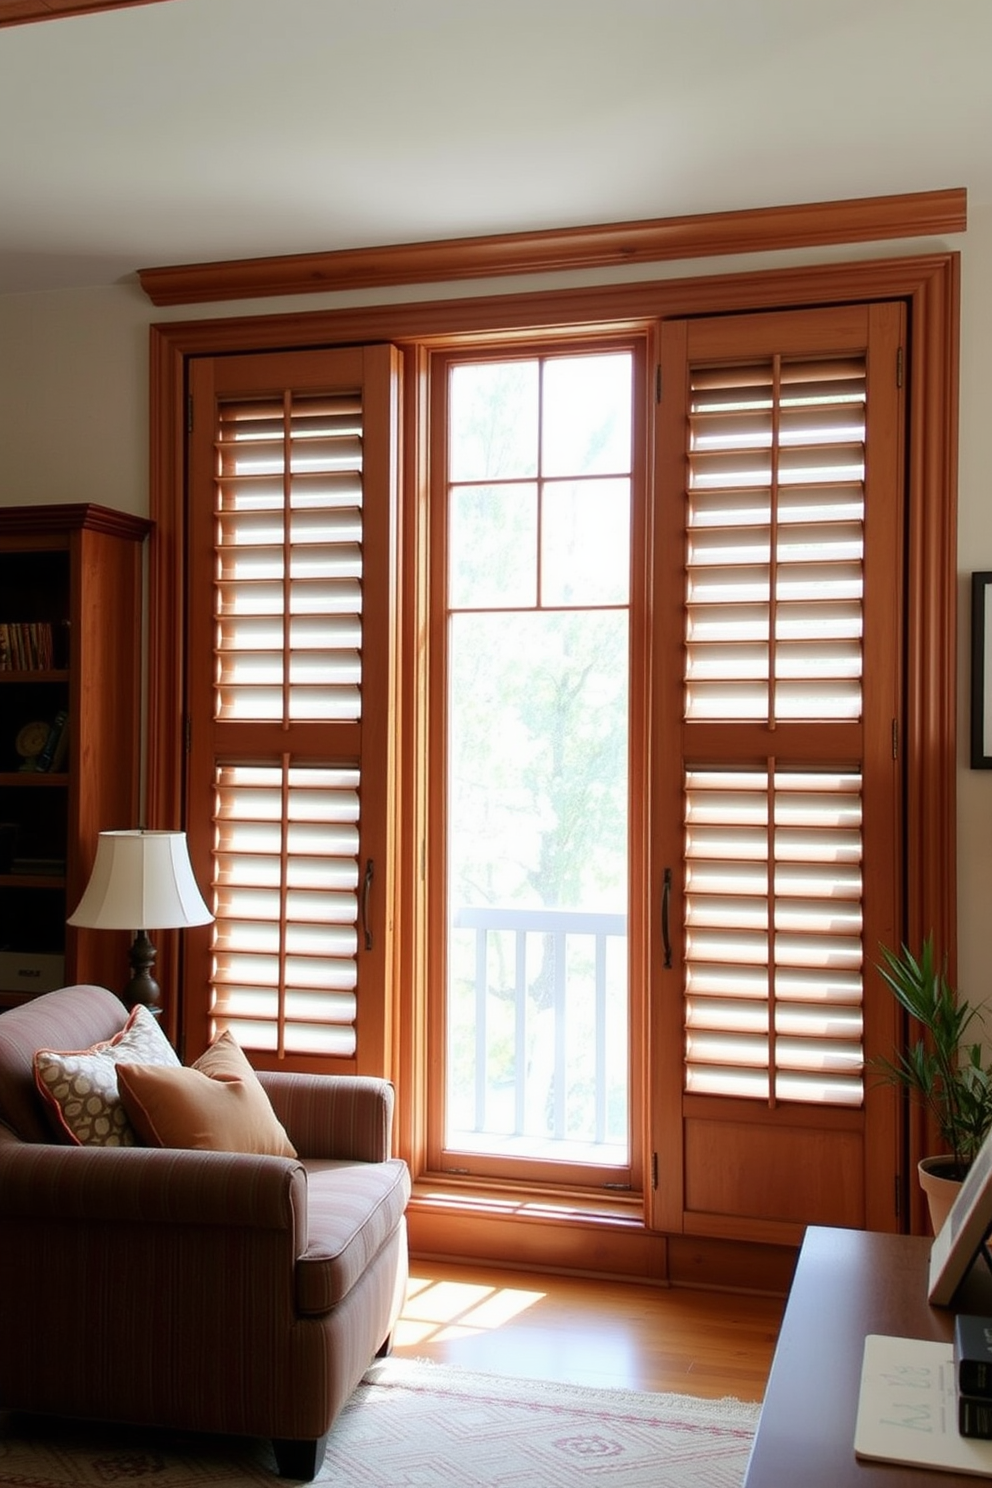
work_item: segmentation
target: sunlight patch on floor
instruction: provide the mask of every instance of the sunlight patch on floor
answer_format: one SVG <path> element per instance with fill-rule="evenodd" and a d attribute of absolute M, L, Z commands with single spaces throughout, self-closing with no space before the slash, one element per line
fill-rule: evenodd
<path fill-rule="evenodd" d="M 394 1332 L 394 1344 L 400 1348 L 435 1340 L 477 1336 L 497 1329 L 514 1319 L 546 1296 L 543 1292 L 506 1287 L 491 1287 L 446 1281 L 437 1283 L 411 1276 L 405 1305 Z"/>

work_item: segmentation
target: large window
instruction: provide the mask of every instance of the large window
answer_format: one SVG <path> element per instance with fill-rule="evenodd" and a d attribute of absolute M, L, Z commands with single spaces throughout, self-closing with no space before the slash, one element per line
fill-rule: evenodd
<path fill-rule="evenodd" d="M 754 276 L 157 328 L 149 824 L 185 827 L 218 922 L 184 936 L 183 997 L 166 1012 L 192 1056 L 218 1026 L 230 1025 L 259 1065 L 385 1071 L 396 1080 L 399 1145 L 419 1182 L 410 1220 L 420 1249 L 682 1277 L 720 1270 L 711 1241 L 795 1243 L 809 1221 L 894 1227 L 906 1172 L 894 1093 L 871 1079 L 867 1061 L 897 1040 L 894 1010 L 873 973 L 878 947 L 934 930 L 953 945 L 954 586 L 954 263 L 948 256 Z"/>

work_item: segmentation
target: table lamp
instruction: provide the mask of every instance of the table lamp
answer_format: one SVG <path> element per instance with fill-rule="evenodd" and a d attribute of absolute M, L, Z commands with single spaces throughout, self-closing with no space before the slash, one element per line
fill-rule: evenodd
<path fill-rule="evenodd" d="M 68 920 L 69 925 L 98 929 L 126 929 L 135 932 L 129 954 L 131 978 L 121 997 L 128 1009 L 140 1003 L 158 1012 L 159 988 L 150 971 L 157 952 L 147 936 L 147 930 L 208 924 L 214 917 L 200 894 L 190 863 L 184 831 L 149 831 L 138 829 L 100 832 L 91 876 L 78 907 Z"/>

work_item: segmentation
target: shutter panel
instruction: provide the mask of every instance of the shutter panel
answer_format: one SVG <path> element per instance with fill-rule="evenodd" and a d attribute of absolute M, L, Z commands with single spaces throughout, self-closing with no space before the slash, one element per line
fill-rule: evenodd
<path fill-rule="evenodd" d="M 217 616 L 218 693 L 215 712 L 219 718 L 332 720 L 360 718 L 360 673 L 362 542 L 362 432 L 360 399 L 348 392 L 332 397 L 287 396 L 282 404 L 263 399 L 222 403 L 218 410 L 217 457 L 218 461 Z"/>
<path fill-rule="evenodd" d="M 283 766 L 222 766 L 217 770 L 215 854 L 214 1017 L 218 1029 L 229 1028 L 243 1046 L 282 1052 L 315 1052 L 351 1057 L 355 1051 L 357 969 L 359 770 Z"/>
<path fill-rule="evenodd" d="M 860 777 L 828 771 L 728 772 L 690 769 L 686 783 L 686 1088 L 692 1092 L 859 1106 L 863 1098 Z"/>
<path fill-rule="evenodd" d="M 385 870 L 390 853 L 390 724 L 394 518 L 393 355 L 388 347 L 369 350 L 261 356 L 212 362 L 193 373 L 198 420 L 192 465 L 197 543 L 191 575 L 191 634 L 214 637 L 190 673 L 193 745 L 190 772 L 190 836 L 202 837 L 216 918 L 207 952 L 205 1038 L 226 1027 L 261 1062 L 290 1059 L 383 1068 L 385 903 L 371 894 L 376 859 Z M 390 874 L 384 871 L 374 891 L 385 894 Z"/>
<path fill-rule="evenodd" d="M 690 390 L 686 707 L 687 718 L 738 720 L 856 719 L 861 716 L 863 503 L 866 377 L 864 359 L 826 363 L 773 359 L 757 366 L 693 373 Z"/>
<path fill-rule="evenodd" d="M 794 721 L 861 721 L 866 368 L 865 357 L 805 360 L 774 356 L 750 366 L 690 369 L 687 532 L 685 712 L 688 721 L 759 722 L 769 728 Z M 686 1088 L 690 1091 L 860 1106 L 863 1094 L 861 1028 L 861 782 L 856 760 L 847 771 L 784 769 L 769 758 L 761 768 L 737 773 L 689 767 L 686 776 Z"/>
<path fill-rule="evenodd" d="M 868 1076 L 870 1058 L 894 1047 L 895 1012 L 880 1008 L 870 969 L 880 943 L 893 943 L 899 921 L 899 763 L 891 756 L 892 723 L 901 708 L 901 398 L 894 375 L 903 319 L 899 306 L 854 307 L 672 323 L 662 333 L 664 401 L 659 412 L 659 539 L 654 585 L 664 623 L 681 624 L 683 665 L 676 674 L 655 670 L 656 853 L 652 899 L 666 902 L 673 945 L 669 970 L 655 960 L 656 1052 L 664 1075 L 658 1116 L 659 1188 L 651 1209 L 654 1224 L 687 1233 L 795 1243 L 807 1223 L 893 1227 L 898 1127 L 893 1092 Z M 682 869 L 666 897 L 662 878 L 666 863 Z M 682 1129 L 677 1148 L 665 1138 L 666 1122 Z"/>

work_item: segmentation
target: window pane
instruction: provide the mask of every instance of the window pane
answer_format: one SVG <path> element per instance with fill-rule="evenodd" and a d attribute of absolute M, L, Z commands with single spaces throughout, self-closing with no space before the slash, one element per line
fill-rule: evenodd
<path fill-rule="evenodd" d="M 453 616 L 450 630 L 449 923 L 449 1031 L 446 1141 L 457 1148 L 610 1163 L 625 1162 L 627 1153 L 626 876 L 627 716 L 627 613 L 537 613 Z"/>
<path fill-rule="evenodd" d="M 458 366 L 452 370 L 450 390 L 451 405 L 449 461 L 449 478 L 456 482 L 535 477 L 537 470 L 538 446 L 537 385 L 539 364 L 535 361 Z"/>
<path fill-rule="evenodd" d="M 542 467 L 546 476 L 626 473 L 631 467 L 631 391 L 632 361 L 627 352 L 592 356 L 551 359 L 545 363 L 543 391 Z"/>
<path fill-rule="evenodd" d="M 466 486 L 452 490 L 449 507 L 449 601 L 452 607 L 534 606 L 537 598 L 537 487 L 532 483 L 503 486 Z"/>
<path fill-rule="evenodd" d="M 626 604 L 629 592 L 630 548 L 629 538 L 630 484 L 628 480 L 550 482 L 544 489 L 543 508 L 541 592 L 543 604 L 554 605 Z"/>
<path fill-rule="evenodd" d="M 467 1152 L 623 1167 L 628 1163 L 628 1058 L 626 925 L 628 638 L 632 356 L 627 351 L 534 358 L 527 362 L 453 366 L 450 381 L 448 739 L 448 983 L 445 1145 Z"/>

